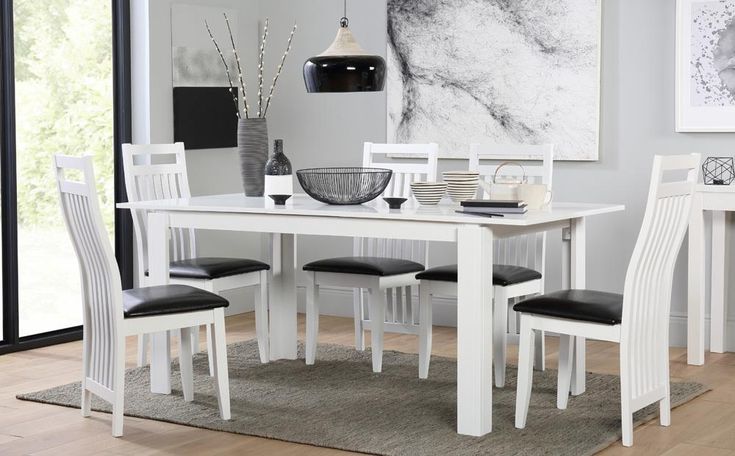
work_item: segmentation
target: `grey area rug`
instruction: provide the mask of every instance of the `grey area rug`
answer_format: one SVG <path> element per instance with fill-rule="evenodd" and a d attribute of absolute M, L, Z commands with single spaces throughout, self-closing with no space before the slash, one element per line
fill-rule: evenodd
<path fill-rule="evenodd" d="M 535 372 L 531 406 L 526 430 L 514 429 L 516 368 L 509 368 L 506 388 L 493 390 L 493 433 L 481 438 L 456 435 L 456 360 L 433 356 L 428 380 L 417 379 L 417 355 L 385 351 L 382 374 L 372 374 L 369 350 L 361 353 L 348 346 L 320 345 L 316 365 L 305 366 L 301 346 L 299 360 L 260 364 L 255 340 L 230 345 L 228 349 L 232 415 L 232 421 L 219 420 L 213 381 L 208 375 L 206 354 L 195 355 L 195 400 L 189 404 L 182 400 L 177 362 L 173 363 L 173 392 L 170 396 L 150 394 L 148 367 L 132 369 L 126 373 L 125 415 L 215 430 L 367 453 L 390 455 L 473 455 L 482 454 L 515 455 L 578 455 L 594 453 L 620 438 L 619 397 L 619 377 L 588 373 L 586 394 L 570 398 L 568 410 L 556 410 L 556 371 Z M 19 399 L 79 408 L 80 383 L 73 383 L 33 393 L 18 395 Z M 707 391 L 707 386 L 695 383 L 672 383 L 672 404 L 679 405 Z M 638 424 L 657 416 L 657 405 L 638 412 L 635 418 Z M 109 405 L 94 397 L 93 409 L 109 412 Z"/>

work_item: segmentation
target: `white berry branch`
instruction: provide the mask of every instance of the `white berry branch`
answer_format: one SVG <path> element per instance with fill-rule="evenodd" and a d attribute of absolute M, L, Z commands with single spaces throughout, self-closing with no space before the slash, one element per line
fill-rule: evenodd
<path fill-rule="evenodd" d="M 208 24 L 205 19 L 205 26 L 214 45 L 219 55 L 224 66 L 229 84 L 229 91 L 233 98 L 234 103 L 236 108 L 236 114 L 239 120 L 240 116 L 239 105 L 238 106 L 237 96 L 233 93 L 234 87 L 228 66 L 225 58 L 219 46 L 214 37 Z"/>
<path fill-rule="evenodd" d="M 236 61 L 238 73 L 238 78 L 243 97 L 244 110 L 245 118 L 249 118 L 249 108 L 247 100 L 247 95 L 246 84 L 244 80 L 244 73 L 242 69 L 239 54 L 237 51 L 229 20 L 227 14 L 223 13 L 224 18 L 227 26 L 228 31 L 234 57 Z"/>
<path fill-rule="evenodd" d="M 272 81 L 267 97 L 264 98 L 263 88 L 264 74 L 265 49 L 267 43 L 269 20 L 267 17 L 264 24 L 263 34 L 260 43 L 258 61 L 258 101 L 257 118 L 265 118 L 267 112 L 275 92 L 278 80 L 282 72 L 287 57 L 291 49 L 293 40 L 297 27 L 295 23 L 292 29 L 287 42 L 287 46 L 276 70 L 276 73 Z M 229 35 L 230 41 L 238 72 L 238 79 L 239 87 L 235 87 L 231 73 L 225 57 L 210 28 L 206 19 L 205 24 L 208 33 L 219 55 L 225 70 L 229 85 L 229 89 L 236 107 L 237 118 L 242 118 L 239 107 L 237 95 L 235 91 L 241 91 L 242 95 L 244 110 L 244 115 L 246 119 L 250 118 L 250 107 L 248 103 L 247 90 L 245 79 L 245 75 L 236 46 L 229 19 L 226 13 L 223 13 Z"/>
<path fill-rule="evenodd" d="M 262 100 L 263 102 L 262 93 L 263 81 L 264 59 L 265 49 L 268 30 L 269 18 L 266 18 L 264 26 L 264 30 L 261 42 L 259 58 L 258 73 L 258 81 L 259 85 L 258 92 L 258 117 L 263 117 L 262 106 Z"/>
<path fill-rule="evenodd" d="M 281 73 L 287 56 L 291 48 L 293 37 L 295 33 L 297 28 L 296 22 L 293 27 L 287 42 L 287 47 L 277 68 L 277 72 L 273 79 L 269 92 L 268 96 L 265 103 L 265 107 L 263 113 L 263 118 L 267 113 L 267 111 L 274 93 L 275 88 L 279 77 Z"/>

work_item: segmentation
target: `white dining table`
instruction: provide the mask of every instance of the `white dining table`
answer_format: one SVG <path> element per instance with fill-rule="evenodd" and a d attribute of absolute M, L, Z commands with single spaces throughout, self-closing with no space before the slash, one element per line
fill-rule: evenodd
<path fill-rule="evenodd" d="M 296 236 L 303 235 L 386 238 L 456 243 L 458 263 L 457 346 L 457 433 L 479 437 L 492 431 L 492 284 L 493 240 L 529 233 L 560 229 L 566 246 L 562 251 L 562 268 L 563 286 L 571 288 L 585 288 L 585 222 L 588 217 L 622 211 L 623 204 L 553 203 L 545 210 L 530 210 L 526 214 L 492 218 L 455 213 L 459 206 L 446 201 L 436 206 L 419 206 L 412 201 L 399 210 L 389 210 L 386 203 L 379 199 L 362 205 L 334 206 L 318 202 L 305 195 L 296 195 L 284 206 L 276 206 L 267 198 L 246 197 L 241 194 L 226 194 L 179 199 L 121 203 L 118 208 L 148 211 L 148 244 L 150 284 L 167 284 L 169 279 L 169 233 L 171 228 L 186 228 L 267 233 L 270 238 L 270 359 L 297 359 Z M 170 360 L 170 338 L 168 334 L 153 334 L 152 339 L 151 372 L 151 392 L 167 394 L 171 391 Z M 585 390 L 584 339 L 577 339 L 575 346 L 575 369 L 571 394 L 580 394 Z"/>

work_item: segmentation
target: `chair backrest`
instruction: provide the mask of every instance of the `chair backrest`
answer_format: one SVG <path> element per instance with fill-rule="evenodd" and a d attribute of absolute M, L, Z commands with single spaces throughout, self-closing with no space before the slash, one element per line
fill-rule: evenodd
<path fill-rule="evenodd" d="M 668 354 L 670 303 L 675 263 L 688 226 L 692 197 L 696 183 L 700 159 L 698 154 L 669 156 L 655 156 L 646 208 L 641 228 L 628 268 L 625 281 L 621 341 L 621 369 L 627 369 L 629 375 L 622 376 L 631 382 L 623 385 L 625 396 L 632 397 L 633 401 L 668 385 Z M 686 178 L 671 176 L 672 180 L 666 175 L 686 173 Z"/>
<path fill-rule="evenodd" d="M 122 144 L 124 171 L 128 200 L 132 202 L 153 200 L 187 198 L 191 196 L 188 180 L 184 144 L 180 142 L 172 144 L 136 145 Z M 133 221 L 138 259 L 138 278 L 143 283 L 147 266 L 147 211 L 132 211 Z M 193 229 L 175 228 L 171 230 L 171 260 L 179 260 L 191 258 L 196 255 L 196 241 Z"/>
<path fill-rule="evenodd" d="M 56 177 L 62 214 L 76 253 L 81 273 L 85 350 L 84 363 L 89 362 L 88 376 L 96 382 L 109 389 L 114 389 L 114 357 L 116 344 L 125 343 L 122 328 L 123 315 L 121 279 L 111 244 L 104 226 L 96 189 L 91 156 L 75 157 L 56 155 L 54 159 L 54 173 Z M 81 175 L 81 180 L 72 174 Z"/>
<path fill-rule="evenodd" d="M 392 169 L 393 175 L 383 195 L 387 196 L 411 198 L 410 183 L 416 181 L 437 181 L 438 151 L 438 145 L 434 143 L 426 144 L 379 144 L 366 142 L 364 146 L 363 161 L 363 167 L 374 167 Z M 369 238 L 356 238 L 354 244 L 354 254 L 360 256 L 376 256 L 407 259 L 426 264 L 428 253 L 428 244 L 423 241 L 412 241 Z M 400 161 L 387 159 L 390 154 L 402 157 Z M 412 160 L 409 163 L 403 159 Z"/>
<path fill-rule="evenodd" d="M 544 183 L 551 191 L 553 176 L 553 158 L 554 146 L 550 144 L 542 145 L 490 145 L 470 144 L 469 170 L 479 172 L 481 179 L 491 184 L 497 171 L 498 177 L 509 178 L 522 178 L 524 173 L 529 183 Z M 545 278 L 546 232 L 519 236 L 494 242 L 495 262 L 501 264 L 513 265 L 527 267 L 540 272 Z M 522 163 L 523 169 L 518 166 L 510 164 L 500 167 L 508 161 Z M 486 199 L 490 196 L 481 189 L 482 197 Z"/>

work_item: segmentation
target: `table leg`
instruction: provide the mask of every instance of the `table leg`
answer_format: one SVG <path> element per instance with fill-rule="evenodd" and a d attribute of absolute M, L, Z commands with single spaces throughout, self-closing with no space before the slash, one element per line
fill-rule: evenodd
<path fill-rule="evenodd" d="M 571 289 L 586 289 L 586 241 L 585 218 L 573 219 L 571 225 L 571 233 L 569 259 L 569 277 Z M 585 392 L 586 386 L 586 340 L 582 337 L 575 337 L 573 354 L 574 353 L 572 376 L 570 389 L 571 395 L 579 395 Z"/>
<path fill-rule="evenodd" d="M 297 309 L 295 271 L 296 265 L 296 245 L 295 234 L 271 234 L 271 266 L 269 314 L 270 332 L 270 360 L 285 359 L 297 359 Z"/>
<path fill-rule="evenodd" d="M 457 432 L 464 435 L 481 436 L 492 431 L 492 301 L 493 287 L 487 277 L 492 277 L 493 233 L 489 228 L 472 225 L 459 227 L 457 240 L 458 262 L 457 351 Z"/>
<path fill-rule="evenodd" d="M 148 247 L 149 285 L 164 285 L 169 283 L 169 219 L 167 214 L 151 212 L 148 217 Z M 168 331 L 151 334 L 151 354 L 150 375 L 151 393 L 171 394 L 170 365 L 170 335 Z"/>
<path fill-rule="evenodd" d="M 711 286 L 711 310 L 710 325 L 711 329 L 710 352 L 724 353 L 725 331 L 727 321 L 726 308 L 728 285 L 726 279 L 728 275 L 729 264 L 727 252 L 729 251 L 726 230 L 727 213 L 723 211 L 713 211 L 712 216 L 712 241 Z"/>
<path fill-rule="evenodd" d="M 705 349 L 705 323 L 704 319 L 705 301 L 705 263 L 704 259 L 705 253 L 704 214 L 701 194 L 696 192 L 693 196 L 689 227 L 688 264 L 688 306 L 687 319 L 688 323 L 687 340 L 687 363 L 693 365 L 704 365 Z"/>

